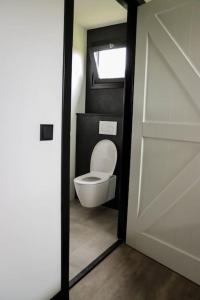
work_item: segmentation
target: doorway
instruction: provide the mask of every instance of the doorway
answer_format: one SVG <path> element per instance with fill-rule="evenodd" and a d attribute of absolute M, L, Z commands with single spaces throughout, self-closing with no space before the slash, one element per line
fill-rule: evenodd
<path fill-rule="evenodd" d="M 138 4 L 136 2 L 128 4 L 124 1 L 118 1 L 123 3 L 124 7 L 128 10 L 128 17 L 126 35 L 127 39 L 126 62 L 126 68 L 124 86 L 125 87 L 123 96 L 124 102 L 123 138 L 122 142 L 123 150 L 121 155 L 123 163 L 121 171 L 123 175 L 121 181 L 120 195 L 123 195 L 123 199 L 119 203 L 119 213 L 116 240 L 87 267 L 83 270 L 72 284 L 74 284 L 79 280 L 123 241 L 125 240 L 126 232 L 126 221 L 127 209 L 128 189 L 129 169 L 131 134 L 132 108 L 132 97 L 134 70 L 134 51 L 135 47 L 136 25 L 137 8 Z M 63 124 L 62 147 L 62 227 L 62 293 L 68 294 L 67 287 L 67 280 L 69 277 L 69 249 L 68 245 L 69 241 L 69 225 L 70 208 L 69 204 L 70 184 L 70 179 L 68 175 L 70 168 L 70 163 L 69 156 L 65 155 L 70 153 L 69 141 L 70 139 L 70 125 L 69 121 L 71 116 L 70 108 L 71 104 L 71 74 L 69 71 L 72 66 L 72 49 L 73 43 L 72 34 L 73 14 L 72 16 L 73 6 L 71 2 L 66 1 L 65 10 L 65 48 L 64 59 L 65 63 L 64 70 L 64 80 L 63 115 Z"/>
<path fill-rule="evenodd" d="M 72 68 L 71 126 L 70 191 L 70 246 L 69 277 L 71 286 L 88 270 L 88 266 L 93 266 L 94 261 L 118 241 L 117 231 L 120 197 L 121 179 L 123 127 L 124 95 L 124 84 L 126 64 L 126 42 L 127 20 L 127 10 L 114 0 L 103 2 L 99 0 L 93 1 L 74 0 L 74 26 Z"/>

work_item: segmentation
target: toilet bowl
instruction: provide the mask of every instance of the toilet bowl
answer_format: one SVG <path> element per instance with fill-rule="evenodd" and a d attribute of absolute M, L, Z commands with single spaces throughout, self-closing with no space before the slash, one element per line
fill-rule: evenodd
<path fill-rule="evenodd" d="M 115 197 L 116 181 L 116 176 L 112 174 L 114 172 L 117 160 L 117 150 L 115 145 L 112 141 L 108 140 L 103 140 L 98 142 L 94 148 L 91 156 L 90 167 L 90 172 L 74 179 L 74 183 L 76 192 L 82 206 L 90 208 L 99 206 L 106 202 L 111 200 Z"/>

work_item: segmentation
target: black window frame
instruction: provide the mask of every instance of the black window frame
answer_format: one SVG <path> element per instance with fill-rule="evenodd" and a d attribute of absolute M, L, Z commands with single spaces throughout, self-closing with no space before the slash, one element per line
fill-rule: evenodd
<path fill-rule="evenodd" d="M 124 87 L 125 77 L 123 78 L 103 79 L 99 79 L 98 72 L 94 55 L 94 52 L 111 49 L 124 48 L 126 48 L 126 44 L 116 41 L 117 42 L 109 41 L 93 46 L 89 47 L 88 51 L 89 53 L 89 57 L 91 65 L 90 84 L 90 88 L 93 89 L 97 89 L 118 88 L 122 88 Z"/>

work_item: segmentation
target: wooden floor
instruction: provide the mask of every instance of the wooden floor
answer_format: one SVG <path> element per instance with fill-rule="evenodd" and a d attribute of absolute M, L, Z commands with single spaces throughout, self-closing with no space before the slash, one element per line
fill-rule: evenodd
<path fill-rule="evenodd" d="M 71 202 L 70 211 L 70 280 L 79 273 L 108 248 L 117 240 L 117 225 L 118 215 L 117 211 L 112 209 L 108 208 L 102 206 L 94 209 L 83 208 L 77 200 Z"/>
<path fill-rule="evenodd" d="M 123 245 L 118 248 L 73 288 L 70 291 L 70 300 L 200 300 L 200 287 L 156 262 L 136 251 L 124 245 Z"/>

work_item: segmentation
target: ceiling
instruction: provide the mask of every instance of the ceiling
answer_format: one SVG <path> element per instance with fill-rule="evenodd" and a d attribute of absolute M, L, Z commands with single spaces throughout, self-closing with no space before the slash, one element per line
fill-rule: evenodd
<path fill-rule="evenodd" d="M 127 18 L 127 11 L 119 4 L 118 4 L 116 0 L 75 0 L 74 14 L 75 20 L 76 22 L 87 29 L 95 28 L 100 27 L 126 22 Z"/>

